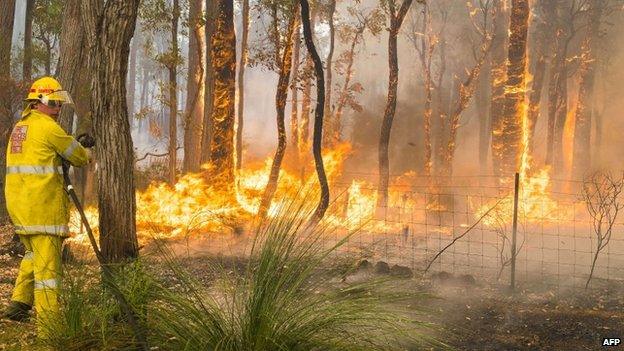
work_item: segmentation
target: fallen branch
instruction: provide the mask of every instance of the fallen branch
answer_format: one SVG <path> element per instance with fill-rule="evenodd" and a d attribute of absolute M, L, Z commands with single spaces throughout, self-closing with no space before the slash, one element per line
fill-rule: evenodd
<path fill-rule="evenodd" d="M 462 238 L 466 235 L 478 224 L 495 208 L 505 199 L 502 198 L 495 204 L 490 208 L 471 226 L 463 233 L 455 238 L 446 246 L 437 253 L 429 263 L 423 273 L 423 277 L 427 273 L 431 266 L 437 259 L 439 257 L 450 247 L 457 241 Z"/>

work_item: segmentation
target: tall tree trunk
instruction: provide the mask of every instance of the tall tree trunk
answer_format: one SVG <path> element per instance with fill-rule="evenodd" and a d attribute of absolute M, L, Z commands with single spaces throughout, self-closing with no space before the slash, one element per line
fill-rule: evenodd
<path fill-rule="evenodd" d="M 317 101 L 315 111 L 314 131 L 313 140 L 313 151 L 316 169 L 321 189 L 320 199 L 314 214 L 313 221 L 319 222 L 323 217 L 327 209 L 329 202 L 329 189 L 321 153 L 321 148 L 323 129 L 325 86 L 322 62 L 314 45 L 312 34 L 309 5 L 307 0 L 300 0 L 302 23 L 306 47 L 313 59 L 316 79 L 317 93 Z M 333 4 L 335 9 L 335 0 Z"/>
<path fill-rule="evenodd" d="M 300 34 L 300 24 L 298 20 L 294 32 L 292 73 L 291 82 L 291 116 L 290 120 L 291 132 L 291 143 L 292 145 L 291 152 L 294 158 L 294 162 L 297 166 L 299 163 L 299 140 L 300 136 L 298 112 L 298 90 L 299 76 L 300 44 L 301 39 Z"/>
<path fill-rule="evenodd" d="M 426 177 L 431 176 L 432 164 L 431 122 L 432 112 L 432 102 L 433 98 L 432 94 L 433 86 L 431 67 L 432 56 L 435 46 L 433 42 L 433 37 L 430 31 L 430 14 L 428 6 L 425 3 L 423 11 L 423 21 L 421 30 L 419 58 L 420 58 L 424 80 L 424 85 L 425 101 L 423 111 L 424 145 L 424 163 L 423 172 Z"/>
<path fill-rule="evenodd" d="M 412 3 L 412 0 L 403 0 L 403 1 L 397 14 L 395 6 L 395 0 L 389 0 L 388 4 L 390 13 L 390 22 L 388 46 L 389 79 L 387 100 L 381 127 L 378 152 L 379 164 L 379 178 L 377 208 L 387 210 L 388 200 L 389 170 L 389 147 L 391 131 L 396 109 L 399 67 L 398 66 L 398 58 L 397 37 L 403 21 Z"/>
<path fill-rule="evenodd" d="M 249 0 L 243 0 L 242 13 L 242 31 L 241 54 L 238 73 L 238 107 L 237 118 L 236 149 L 236 166 L 237 170 L 240 170 L 242 166 L 243 138 L 244 112 L 244 77 L 248 54 L 248 47 L 249 17 Z"/>
<path fill-rule="evenodd" d="M 234 167 L 234 136 L 235 114 L 235 88 L 236 60 L 236 40 L 234 26 L 233 0 L 217 0 L 218 12 L 215 31 L 212 40 L 212 66 L 214 73 L 214 78 L 213 125 L 213 132 L 210 147 L 210 159 L 213 166 L 213 177 L 224 190 L 233 194 L 235 182 Z"/>
<path fill-rule="evenodd" d="M 5 180 L 6 168 L 6 150 L 8 141 L 8 137 L 11 131 L 13 122 L 12 110 L 12 95 L 10 91 L 14 89 L 10 71 L 12 42 L 15 7 L 15 0 L 4 0 L 0 2 L 0 181 L 3 189 Z M 8 218 L 4 193 L 0 194 L 0 223 L 6 222 Z"/>
<path fill-rule="evenodd" d="M 215 32 L 218 13 L 217 1 L 211 0 L 206 0 L 206 19 L 205 26 L 206 48 L 206 59 L 205 66 L 206 70 L 205 79 L 204 112 L 204 116 L 202 129 L 201 148 L 201 165 L 211 160 L 211 146 L 213 131 L 213 108 L 215 93 L 214 87 L 215 81 L 215 72 L 213 68 L 213 52 L 212 45 L 213 36 Z"/>
<path fill-rule="evenodd" d="M 539 5 L 540 13 L 536 20 L 537 24 L 535 27 L 534 34 L 536 38 L 534 41 L 535 48 L 533 54 L 529 56 L 529 60 L 536 60 L 532 67 L 532 74 L 533 79 L 529 96 L 529 109 L 528 114 L 529 132 L 530 130 L 528 148 L 529 152 L 529 156 L 532 156 L 533 145 L 535 130 L 541 107 L 541 99 L 546 68 L 547 58 L 550 53 L 549 46 L 549 42 L 554 34 L 552 30 L 553 26 L 551 22 L 555 18 L 554 3 L 550 0 L 540 0 Z"/>
<path fill-rule="evenodd" d="M 525 102 L 527 77 L 526 76 L 527 54 L 527 38 L 530 9 L 528 0 L 513 0 L 511 10 L 510 35 L 508 47 L 507 80 L 505 84 L 504 105 L 502 119 L 502 136 L 503 143 L 499 173 L 505 175 L 520 171 L 523 151 L 523 134 L 525 114 L 522 106 Z"/>
<path fill-rule="evenodd" d="M 189 22 L 189 68 L 187 86 L 188 93 L 186 103 L 186 108 L 184 128 L 184 151 L 183 172 L 199 172 L 201 163 L 201 149 L 202 127 L 204 115 L 204 108 L 205 80 L 204 75 L 205 71 L 204 66 L 204 48 L 206 44 L 205 30 L 202 22 L 203 12 L 203 0 L 191 0 L 190 5 L 189 12 L 191 16 Z"/>
<path fill-rule="evenodd" d="M 582 47 L 583 52 L 580 70 L 581 74 L 577 104 L 574 134 L 573 161 L 573 176 L 577 179 L 581 179 L 589 170 L 591 166 L 591 117 L 593 109 L 594 96 L 593 98 L 597 61 L 597 52 L 596 43 L 600 29 L 600 24 L 604 2 L 600 0 L 590 2 L 588 21 L 588 29 Z"/>
<path fill-rule="evenodd" d="M 98 141 L 96 151 L 98 162 L 99 225 L 101 249 L 107 263 L 118 263 L 138 256 L 138 246 L 135 222 L 135 186 L 133 174 L 134 160 L 133 147 L 128 120 L 125 86 L 125 79 L 128 67 L 129 44 L 134 31 L 140 0 L 108 0 L 105 5 L 99 0 L 81 0 L 82 20 L 88 52 L 88 62 L 91 74 L 91 108 L 93 115 L 95 136 Z"/>
<path fill-rule="evenodd" d="M 24 49 L 23 72 L 23 80 L 26 82 L 30 82 L 32 78 L 32 35 L 33 13 L 35 5 L 35 0 L 27 0 L 26 9 L 25 20 L 24 43 Z"/>
<path fill-rule="evenodd" d="M 509 27 L 509 17 L 504 8 L 504 1 L 498 1 L 495 6 L 495 12 L 494 16 L 499 19 L 494 27 L 493 45 L 491 59 L 491 80 L 492 84 L 491 93 L 491 98 L 490 115 L 492 139 L 491 140 L 491 153 L 493 170 L 495 174 L 499 174 L 501 168 L 503 147 L 502 127 L 504 99 L 504 93 L 506 78 L 507 43 Z"/>
<path fill-rule="evenodd" d="M 294 30 L 296 26 L 298 13 L 294 13 L 291 17 L 288 28 L 287 38 L 282 51 L 282 55 L 279 64 L 280 69 L 278 83 L 275 100 L 276 104 L 276 114 L 278 137 L 278 144 L 272 164 L 268 182 L 262 197 L 258 213 L 259 218 L 264 218 L 267 214 L 278 185 L 279 177 L 279 173 L 286 148 L 287 142 L 285 126 L 285 107 L 292 64 L 292 55 L 294 34 Z M 279 56 L 280 50 L 280 39 L 276 36 L 274 45 Z M 277 22 L 276 16 L 274 19 Z"/>
<path fill-rule="evenodd" d="M 336 129 L 336 126 L 332 117 L 331 105 L 332 83 L 332 67 L 335 42 L 335 33 L 334 16 L 336 9 L 336 0 L 330 0 L 328 14 L 329 33 L 330 37 L 329 50 L 326 62 L 327 80 L 326 91 L 324 99 L 324 123 L 326 131 L 324 135 L 323 142 L 324 146 L 330 146 L 334 145 L 338 142 L 340 131 Z"/>
<path fill-rule="evenodd" d="M 172 185 L 176 183 L 177 161 L 177 109 L 178 105 L 177 92 L 177 70 L 179 50 L 178 47 L 178 24 L 180 13 L 179 0 L 173 0 L 172 18 L 171 27 L 171 45 L 169 61 L 167 65 L 169 76 L 169 82 L 168 86 L 169 90 L 168 96 L 169 112 L 169 183 Z"/>

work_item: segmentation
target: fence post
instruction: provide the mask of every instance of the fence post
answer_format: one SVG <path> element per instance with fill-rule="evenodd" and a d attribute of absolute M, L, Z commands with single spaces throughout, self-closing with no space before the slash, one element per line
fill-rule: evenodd
<path fill-rule="evenodd" d="M 514 195 L 513 218 L 512 240 L 511 251 L 511 273 L 510 286 L 512 293 L 515 289 L 515 284 L 516 262 L 516 251 L 517 229 L 518 201 L 519 187 L 519 173 L 515 173 Z"/>

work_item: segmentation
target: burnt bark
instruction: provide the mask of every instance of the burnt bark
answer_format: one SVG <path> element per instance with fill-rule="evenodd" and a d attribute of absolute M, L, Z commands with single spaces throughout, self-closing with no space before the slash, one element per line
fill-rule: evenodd
<path fill-rule="evenodd" d="M 217 17 L 215 30 L 212 39 L 211 57 L 214 76 L 214 93 L 212 113 L 213 129 L 210 146 L 210 160 L 213 166 L 213 178 L 225 191 L 233 194 L 235 177 L 234 172 L 234 150 L 235 100 L 236 50 L 236 40 L 234 26 L 234 19 L 233 0 L 217 0 Z"/>
<path fill-rule="evenodd" d="M 316 79 L 317 93 L 317 101 L 315 111 L 313 142 L 313 151 L 316 169 L 321 189 L 320 199 L 313 217 L 313 221 L 317 222 L 322 219 L 327 209 L 329 202 L 329 188 L 324 168 L 321 151 L 323 128 L 325 88 L 324 76 L 322 62 L 314 45 L 312 34 L 309 5 L 307 0 L 300 0 L 303 29 L 306 47 L 313 60 Z"/>
<path fill-rule="evenodd" d="M 91 108 L 93 116 L 95 136 L 98 141 L 96 152 L 98 163 L 98 193 L 100 241 L 102 253 L 107 263 L 118 263 L 138 256 L 138 246 L 135 222 L 135 187 L 133 173 L 134 161 L 133 146 L 128 119 L 125 81 L 128 65 L 129 43 L 134 32 L 139 3 L 139 0 L 109 0 L 104 4 L 97 0 L 82 0 L 81 5 L 82 21 L 88 53 L 88 63 L 91 74 Z"/>
<path fill-rule="evenodd" d="M 279 173 L 286 149 L 287 143 L 285 124 L 285 107 L 288 90 L 288 86 L 291 73 L 294 30 L 296 26 L 297 18 L 296 12 L 291 18 L 288 27 L 288 31 L 284 45 L 280 44 L 279 37 L 274 38 L 274 45 L 277 53 L 279 56 L 281 50 L 281 56 L 279 63 L 279 77 L 275 100 L 276 106 L 276 116 L 278 136 L 278 143 L 275 155 L 273 159 L 269 176 L 269 180 L 263 194 L 258 212 L 258 216 L 262 218 L 266 216 L 277 188 L 279 177 Z M 273 20 L 277 23 L 277 17 Z M 276 12 L 273 16 L 277 16 Z M 279 49 L 283 46 L 283 50 Z"/>
<path fill-rule="evenodd" d="M 248 46 L 249 18 L 249 0 L 243 0 L 242 11 L 242 30 L 241 53 L 237 80 L 238 82 L 238 96 L 237 119 L 236 146 L 236 169 L 240 170 L 242 166 L 243 140 L 244 112 L 244 81 L 245 69 L 248 57 Z"/>
<path fill-rule="evenodd" d="M 203 129 L 204 105 L 205 84 L 204 71 L 204 49 L 206 41 L 204 25 L 200 22 L 203 15 L 203 0 L 191 0 L 189 11 L 191 15 L 189 22 L 189 66 L 187 86 L 188 93 L 186 103 L 186 108 L 184 128 L 184 149 L 183 172 L 199 172 L 201 163 L 201 141 Z"/>
<path fill-rule="evenodd" d="M 523 119 L 526 118 L 523 106 L 525 102 L 527 78 L 526 76 L 528 23 L 530 11 L 528 0 L 512 0 L 510 27 L 509 31 L 510 35 L 508 47 L 507 79 L 505 85 L 504 104 L 502 118 L 502 142 L 501 162 L 498 173 L 504 175 L 520 171 L 521 161 L 523 150 Z"/>
<path fill-rule="evenodd" d="M 398 11 L 396 11 L 395 0 L 389 0 L 388 5 L 389 9 L 390 21 L 388 44 L 389 79 L 387 100 L 381 127 L 378 151 L 379 165 L 379 181 L 378 190 L 377 207 L 383 209 L 387 209 L 388 201 L 389 171 L 389 147 L 391 131 L 396 109 L 398 82 L 399 73 L 397 40 L 398 34 L 406 14 L 412 4 L 412 0 L 403 0 Z"/>

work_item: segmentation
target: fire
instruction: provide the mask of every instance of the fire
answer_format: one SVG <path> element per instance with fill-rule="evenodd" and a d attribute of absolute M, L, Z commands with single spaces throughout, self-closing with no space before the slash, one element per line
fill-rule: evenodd
<path fill-rule="evenodd" d="M 136 193 L 136 221 L 139 241 L 143 242 L 153 237 L 163 238 L 210 233 L 220 233 L 239 228 L 245 223 L 250 221 L 258 211 L 262 195 L 267 183 L 272 159 L 269 158 L 263 162 L 249 165 L 237 175 L 235 198 L 219 190 L 221 186 L 209 182 L 204 173 L 189 173 L 181 176 L 173 187 L 166 183 L 152 183 L 145 191 Z M 304 179 L 295 175 L 296 171 L 284 167 L 280 172 L 278 189 L 268 212 L 268 216 L 274 216 L 281 205 L 295 198 L 302 185 L 309 184 L 315 186 L 317 182 L 315 173 L 311 173 Z M 351 149 L 350 144 L 344 143 L 333 149 L 324 151 L 323 157 L 328 181 L 333 182 L 340 176 L 343 164 Z M 81 229 L 79 214 L 74 210 L 70 223 L 70 230 L 75 236 L 69 240 L 77 243 L 88 244 L 88 239 Z M 95 208 L 85 209 L 89 222 L 97 235 L 98 214 Z M 352 201 L 358 201 L 359 195 L 355 195 Z M 210 166 L 206 165 L 203 171 L 208 171 Z"/>

